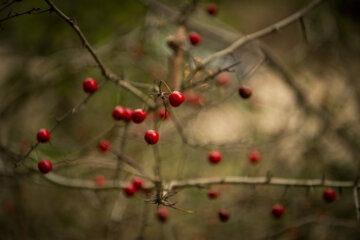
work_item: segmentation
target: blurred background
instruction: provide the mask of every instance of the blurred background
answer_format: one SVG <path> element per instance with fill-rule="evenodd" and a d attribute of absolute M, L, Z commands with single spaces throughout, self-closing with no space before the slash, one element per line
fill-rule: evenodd
<path fill-rule="evenodd" d="M 329 205 L 322 200 L 323 188 L 287 188 L 275 186 L 225 185 L 180 189 L 171 199 L 179 208 L 195 211 L 191 214 L 169 207 L 169 220 L 165 223 L 159 222 L 155 216 L 157 205 L 143 201 L 151 196 L 139 192 L 132 198 L 125 197 L 121 189 L 96 190 L 61 186 L 50 181 L 37 171 L 37 162 L 45 157 L 54 163 L 53 173 L 68 179 L 81 179 L 92 185 L 95 177 L 101 175 L 107 180 L 113 179 L 117 161 L 113 154 L 100 152 L 97 146 L 100 140 L 107 139 L 115 153 L 119 151 L 125 124 L 113 120 L 111 113 L 116 104 L 134 109 L 147 107 L 129 92 L 112 83 L 106 84 L 75 114 L 64 120 L 52 134 L 50 144 L 41 144 L 20 167 L 14 169 L 14 157 L 25 154 L 36 140 L 36 133 L 41 128 L 51 129 L 56 123 L 56 119 L 85 98 L 81 82 L 91 76 L 99 82 L 105 81 L 95 63 L 71 27 L 54 12 L 40 12 L 49 8 L 46 2 L 38 0 L 17 1 L 3 9 L 9 1 L 1 0 L 0 5 L 0 187 L 0 239 L 191 239 L 196 240 L 221 239 L 360 239 L 352 188 L 336 189 L 337 200 Z M 162 160 L 161 168 L 164 181 L 227 176 L 265 176 L 270 173 L 273 177 L 304 179 L 328 179 L 342 181 L 353 181 L 359 176 L 360 144 L 359 120 L 360 108 L 360 27 L 360 2 L 355 0 L 328 0 L 307 14 L 304 18 L 272 34 L 244 46 L 233 53 L 214 62 L 194 80 L 238 62 L 229 73 L 230 85 L 220 87 L 215 79 L 184 92 L 187 100 L 181 107 L 172 109 L 171 117 L 160 124 L 158 149 Z M 176 29 L 175 21 L 179 13 L 190 1 L 178 0 L 94 1 L 62 1 L 53 2 L 77 23 L 102 60 L 113 72 L 134 82 L 158 85 L 160 80 L 166 80 L 169 58 L 172 53 L 165 41 Z M 186 45 L 188 51 L 184 60 L 184 81 L 193 64 L 193 59 L 202 59 L 227 46 L 242 35 L 254 32 L 286 17 L 300 9 L 311 1 L 301 0 L 229 0 L 215 1 L 219 9 L 217 16 L 210 16 L 205 10 L 210 1 L 200 1 L 195 12 L 189 17 L 188 31 L 197 31 L 203 39 L 197 47 Z M 152 147 L 143 140 L 144 133 L 158 123 L 157 111 L 149 112 L 144 124 L 129 124 L 124 152 L 147 172 L 152 174 L 155 161 Z M 223 155 L 222 163 L 215 166 L 208 163 L 207 156 L 210 150 L 220 150 Z M 129 166 L 123 165 L 121 180 L 129 183 L 138 173 Z M 271 207 L 280 202 L 285 208 L 284 218 L 275 219 L 270 215 Z M 238 95 L 238 87 L 243 84 L 250 86 L 253 92 L 251 99 L 245 100 Z M 252 165 L 247 156 L 252 149 L 261 152 L 261 162 Z M 232 215 L 227 223 L 219 221 L 217 213 L 224 207 Z M 219 191 L 219 198 L 212 200 L 207 197 L 208 189 Z M 34 8 L 41 8 L 21 16 L 9 18 L 15 14 L 28 11 Z M 146 95 L 153 96 L 154 90 L 147 88 L 140 88 Z"/>

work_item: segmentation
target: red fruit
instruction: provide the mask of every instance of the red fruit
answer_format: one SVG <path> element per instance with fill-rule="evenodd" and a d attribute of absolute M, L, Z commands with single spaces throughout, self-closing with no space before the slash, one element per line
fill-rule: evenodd
<path fill-rule="evenodd" d="M 165 108 L 162 108 L 158 110 L 159 117 L 164 120 L 168 119 L 170 116 L 170 115 L 169 111 L 165 111 Z"/>
<path fill-rule="evenodd" d="M 163 207 L 162 207 L 158 209 L 157 212 L 157 216 L 160 221 L 165 222 L 167 220 L 169 213 L 167 208 Z"/>
<path fill-rule="evenodd" d="M 126 108 L 124 112 L 123 119 L 125 122 L 130 122 L 132 118 L 132 112 L 133 112 L 131 108 Z"/>
<path fill-rule="evenodd" d="M 98 85 L 96 81 L 92 78 L 88 78 L 83 81 L 83 88 L 86 93 L 92 93 L 96 91 L 98 87 Z"/>
<path fill-rule="evenodd" d="M 230 84 L 231 78 L 230 80 L 230 75 L 228 73 L 224 72 L 223 72 L 219 74 L 216 79 L 217 79 L 217 83 L 222 86 L 228 86 Z"/>
<path fill-rule="evenodd" d="M 336 198 L 336 193 L 332 188 L 328 188 L 324 190 L 323 194 L 323 198 L 325 202 L 329 203 L 333 202 Z"/>
<path fill-rule="evenodd" d="M 126 114 L 125 108 L 124 108 L 121 106 L 116 106 L 113 111 L 112 114 L 113 118 L 116 120 L 122 120 Z"/>
<path fill-rule="evenodd" d="M 143 186 L 143 180 L 140 178 L 134 178 L 132 182 L 133 185 L 137 190 L 142 188 Z"/>
<path fill-rule="evenodd" d="M 47 129 L 43 129 L 43 128 L 39 130 L 37 134 L 37 138 L 38 142 L 45 143 L 50 141 L 50 133 Z"/>
<path fill-rule="evenodd" d="M 216 164 L 218 163 L 221 162 L 222 158 L 222 156 L 220 152 L 218 151 L 211 151 L 208 156 L 208 160 L 211 162 L 209 163 Z"/>
<path fill-rule="evenodd" d="M 182 104 L 185 100 L 185 98 L 183 94 L 181 92 L 177 91 L 173 91 L 169 96 L 169 99 L 170 103 L 173 107 L 177 107 Z"/>
<path fill-rule="evenodd" d="M 144 138 L 147 143 L 150 144 L 156 144 L 158 142 L 159 138 L 159 133 L 158 135 L 157 131 L 153 130 L 148 130 L 145 134 Z"/>
<path fill-rule="evenodd" d="M 127 186 L 124 188 L 124 194 L 129 197 L 133 196 L 136 192 L 137 189 L 132 184 Z"/>
<path fill-rule="evenodd" d="M 99 149 L 104 152 L 108 151 L 110 147 L 110 142 L 106 140 L 102 140 L 99 144 Z"/>
<path fill-rule="evenodd" d="M 189 39 L 192 45 L 196 46 L 197 45 L 201 42 L 201 38 L 199 34 L 195 32 L 191 32 L 190 34 L 189 32 Z"/>
<path fill-rule="evenodd" d="M 138 123 L 139 123 L 143 122 L 146 118 L 147 114 L 146 113 L 143 109 L 137 109 L 132 112 L 132 118 L 133 122 Z"/>
<path fill-rule="evenodd" d="M 188 91 L 184 92 L 184 93 L 186 97 L 186 102 L 187 102 L 193 105 L 198 106 L 204 105 L 204 100 L 203 96 L 199 93 L 191 91 Z"/>
<path fill-rule="evenodd" d="M 261 157 L 261 155 L 258 151 L 254 150 L 250 152 L 249 155 L 249 160 L 253 163 L 258 163 L 260 161 Z"/>
<path fill-rule="evenodd" d="M 230 215 L 228 211 L 224 209 L 222 209 L 218 212 L 218 216 L 221 221 L 224 222 L 228 221 L 228 220 L 230 217 Z"/>
<path fill-rule="evenodd" d="M 53 167 L 51 161 L 47 160 L 48 159 L 45 159 L 41 160 L 38 164 L 38 168 L 40 171 L 41 172 L 45 174 L 51 171 Z"/>
<path fill-rule="evenodd" d="M 284 212 L 284 207 L 280 204 L 275 204 L 272 208 L 271 212 L 274 218 L 281 218 L 283 216 Z"/>
<path fill-rule="evenodd" d="M 252 92 L 251 88 L 248 87 L 244 85 L 242 87 L 241 85 L 238 91 L 240 96 L 245 99 L 250 98 L 252 94 Z"/>
<path fill-rule="evenodd" d="M 216 199 L 218 197 L 219 193 L 219 192 L 215 190 L 211 190 L 209 191 L 208 192 L 208 197 L 211 199 Z"/>
<path fill-rule="evenodd" d="M 104 186 L 106 182 L 104 176 L 100 175 L 97 175 L 94 179 L 95 184 L 98 186 Z"/>
<path fill-rule="evenodd" d="M 208 14 L 213 16 L 217 14 L 218 10 L 218 8 L 216 4 L 208 4 L 206 8 L 206 10 Z"/>

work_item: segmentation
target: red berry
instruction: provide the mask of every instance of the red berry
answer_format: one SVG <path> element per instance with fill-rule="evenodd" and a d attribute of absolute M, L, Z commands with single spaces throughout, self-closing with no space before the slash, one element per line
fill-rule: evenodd
<path fill-rule="evenodd" d="M 132 182 L 133 186 L 137 189 L 141 189 L 143 186 L 143 180 L 140 178 L 134 178 Z"/>
<path fill-rule="evenodd" d="M 188 91 L 184 92 L 184 93 L 186 97 L 186 102 L 187 102 L 193 105 L 198 106 L 204 105 L 204 100 L 203 96 L 199 93 L 191 91 Z"/>
<path fill-rule="evenodd" d="M 164 120 L 168 119 L 170 116 L 170 115 L 169 111 L 165 111 L 165 108 L 162 108 L 158 110 L 159 117 Z"/>
<path fill-rule="evenodd" d="M 83 81 L 83 88 L 86 93 L 92 93 L 96 91 L 98 87 L 98 85 L 96 81 L 92 78 L 88 78 Z"/>
<path fill-rule="evenodd" d="M 104 186 L 106 182 L 104 176 L 100 175 L 97 175 L 94 179 L 95 184 L 98 186 Z"/>
<path fill-rule="evenodd" d="M 123 120 L 126 122 L 130 122 L 132 118 L 132 112 L 133 112 L 131 108 L 126 108 L 123 116 Z"/>
<path fill-rule="evenodd" d="M 245 86 L 240 86 L 239 90 L 238 91 L 240 96 L 245 99 L 250 98 L 252 94 L 252 92 L 251 88 L 248 87 L 244 85 Z"/>
<path fill-rule="evenodd" d="M 112 114 L 113 118 L 116 120 L 122 120 L 126 114 L 125 112 L 125 108 L 124 108 L 121 106 L 116 106 L 113 111 Z"/>
<path fill-rule="evenodd" d="M 38 142 L 45 143 L 50 141 L 50 132 L 46 129 L 40 129 L 37 134 L 37 138 Z"/>
<path fill-rule="evenodd" d="M 206 10 L 208 14 L 213 16 L 217 14 L 218 10 L 218 8 L 216 4 L 208 4 L 206 8 Z"/>
<path fill-rule="evenodd" d="M 190 34 L 189 32 L 189 39 L 192 45 L 196 46 L 197 45 L 201 42 L 201 38 L 199 34 L 195 32 L 191 32 Z"/>
<path fill-rule="evenodd" d="M 222 209 L 218 212 L 218 216 L 221 221 L 224 222 L 228 221 L 229 217 L 230 219 L 230 214 L 227 210 L 223 209 Z"/>
<path fill-rule="evenodd" d="M 99 149 L 104 152 L 108 151 L 110 147 L 110 142 L 106 140 L 102 140 L 99 144 Z"/>
<path fill-rule="evenodd" d="M 147 115 L 145 111 L 142 109 L 137 109 L 132 112 L 132 118 L 133 122 L 138 123 L 140 123 L 144 121 Z"/>
<path fill-rule="evenodd" d="M 48 159 L 45 159 L 41 160 L 38 164 L 38 168 L 40 171 L 41 172 L 45 174 L 51 171 L 53 167 L 51 161 L 47 160 Z"/>
<path fill-rule="evenodd" d="M 261 155 L 258 151 L 254 150 L 250 152 L 249 155 L 249 160 L 253 163 L 258 163 L 260 161 L 261 157 Z"/>
<path fill-rule="evenodd" d="M 145 134 L 144 138 L 147 143 L 150 144 L 156 144 L 158 142 L 159 138 L 159 133 L 158 135 L 157 131 L 153 130 L 148 130 Z"/>
<path fill-rule="evenodd" d="M 165 222 L 167 220 L 169 213 L 167 208 L 163 207 L 162 207 L 158 209 L 157 212 L 157 216 L 160 221 Z"/>
<path fill-rule="evenodd" d="M 219 193 L 219 192 L 215 190 L 211 190 L 209 191 L 208 192 L 208 197 L 211 199 L 216 199 L 218 197 Z"/>
<path fill-rule="evenodd" d="M 336 198 L 336 193 L 332 188 L 328 188 L 324 190 L 323 194 L 323 198 L 325 202 L 329 203 L 333 202 Z"/>
<path fill-rule="evenodd" d="M 283 216 L 284 212 L 284 207 L 280 204 L 275 204 L 272 208 L 271 212 L 274 218 L 281 218 Z"/>
<path fill-rule="evenodd" d="M 177 91 L 173 91 L 169 96 L 169 99 L 170 103 L 173 107 L 177 107 L 182 104 L 185 100 L 185 98 L 183 94 L 181 92 Z"/>
<path fill-rule="evenodd" d="M 133 196 L 136 192 L 137 189 L 131 184 L 127 186 L 124 188 L 124 194 L 129 197 Z"/>
<path fill-rule="evenodd" d="M 218 163 L 221 162 L 222 158 L 222 156 L 220 152 L 218 151 L 211 151 L 208 156 L 208 160 L 211 162 L 209 163 L 216 164 Z"/>
<path fill-rule="evenodd" d="M 223 72 L 219 74 L 216 79 L 217 79 L 217 83 L 222 86 L 228 86 L 230 84 L 231 78 L 230 80 L 230 75 L 227 73 Z"/>

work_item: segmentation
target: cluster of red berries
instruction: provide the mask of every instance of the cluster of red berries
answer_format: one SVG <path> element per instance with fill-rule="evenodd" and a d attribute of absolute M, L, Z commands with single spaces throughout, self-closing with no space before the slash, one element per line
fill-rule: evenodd
<path fill-rule="evenodd" d="M 53 166 L 50 160 L 46 159 L 42 159 L 38 164 L 38 167 L 39 171 L 45 174 L 51 171 L 53 167 Z M 41 143 L 46 143 L 50 141 L 50 132 L 46 129 L 40 129 L 37 134 L 37 141 Z"/>
<path fill-rule="evenodd" d="M 112 113 L 112 117 L 116 120 L 118 121 L 122 120 L 126 122 L 130 122 L 131 120 L 135 123 L 139 124 L 143 122 L 146 118 L 147 114 L 143 109 L 137 109 L 133 111 L 131 108 L 125 108 L 121 106 L 116 106 L 113 111 Z"/>
<path fill-rule="evenodd" d="M 131 183 L 126 186 L 123 190 L 125 195 L 129 197 L 133 196 L 137 191 L 143 188 L 143 180 L 140 178 L 134 178 Z"/>

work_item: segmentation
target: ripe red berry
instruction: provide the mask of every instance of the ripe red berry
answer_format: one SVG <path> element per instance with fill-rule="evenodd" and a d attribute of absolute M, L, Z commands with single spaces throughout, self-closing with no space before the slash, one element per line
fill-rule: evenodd
<path fill-rule="evenodd" d="M 108 151 L 110 147 L 110 142 L 106 140 L 102 140 L 99 144 L 99 149 L 104 152 Z"/>
<path fill-rule="evenodd" d="M 96 81 L 92 78 L 88 78 L 83 81 L 83 88 L 86 93 L 92 93 L 96 91 L 98 87 L 98 85 Z"/>
<path fill-rule="evenodd" d="M 147 143 L 150 144 L 156 144 L 158 142 L 159 138 L 159 133 L 158 135 L 157 131 L 153 130 L 148 130 L 145 134 L 144 138 Z"/>
<path fill-rule="evenodd" d="M 39 130 L 37 134 L 37 138 L 38 142 L 45 143 L 50 141 L 50 133 L 47 129 L 43 129 L 43 128 Z"/>
<path fill-rule="evenodd" d="M 97 186 L 104 186 L 106 183 L 104 176 L 100 175 L 96 175 L 98 176 L 95 176 L 94 181 Z"/>
<path fill-rule="evenodd" d="M 189 39 L 192 45 L 196 46 L 197 45 L 201 42 L 201 38 L 199 34 L 195 32 L 191 32 L 190 34 L 189 32 Z"/>
<path fill-rule="evenodd" d="M 133 185 L 137 190 L 142 188 L 143 186 L 143 180 L 140 178 L 134 178 L 132 182 Z"/>
<path fill-rule="evenodd" d="M 124 194 L 129 197 L 133 196 L 136 192 L 137 189 L 131 184 L 127 186 L 124 188 Z"/>
<path fill-rule="evenodd" d="M 220 73 L 219 75 L 217 75 L 216 79 L 218 84 L 222 86 L 227 86 L 229 85 L 231 81 L 230 76 L 228 73 L 224 72 Z"/>
<path fill-rule="evenodd" d="M 275 204 L 272 208 L 271 212 L 274 218 L 281 218 L 283 216 L 284 212 L 284 207 L 280 204 Z"/>
<path fill-rule="evenodd" d="M 258 163 L 260 161 L 261 157 L 261 155 L 258 151 L 254 150 L 250 152 L 249 155 L 249 160 L 253 163 Z"/>
<path fill-rule="evenodd" d="M 215 190 L 211 190 L 209 191 L 208 192 L 208 197 L 211 199 L 216 199 L 218 197 L 219 193 L 219 192 Z"/>
<path fill-rule="evenodd" d="M 143 109 L 137 109 L 132 112 L 132 118 L 133 122 L 138 123 L 139 123 L 143 122 L 146 118 L 147 114 L 146 113 Z"/>
<path fill-rule="evenodd" d="M 130 122 L 132 119 L 132 112 L 133 112 L 131 108 L 126 108 L 124 112 L 123 119 L 125 122 Z"/>
<path fill-rule="evenodd" d="M 157 216 L 158 218 L 161 222 L 165 222 L 167 220 L 169 213 L 167 208 L 163 207 L 159 208 L 157 211 Z"/>
<path fill-rule="evenodd" d="M 222 158 L 222 156 L 220 152 L 218 151 L 211 151 L 208 156 L 208 160 L 211 162 L 209 163 L 216 164 L 218 163 L 221 162 Z"/>
<path fill-rule="evenodd" d="M 38 164 L 38 168 L 40 171 L 41 172 L 45 174 L 51 171 L 53 167 L 51 161 L 47 160 L 48 159 L 45 159 L 41 160 Z"/>
<path fill-rule="evenodd" d="M 188 91 L 184 92 L 184 93 L 186 97 L 186 102 L 191 104 L 195 106 L 199 106 L 204 105 L 204 100 L 203 96 L 199 93 L 192 91 Z"/>
<path fill-rule="evenodd" d="M 165 111 L 165 108 L 162 108 L 158 110 L 159 117 L 164 120 L 168 119 L 170 116 L 170 115 L 169 111 Z"/>
<path fill-rule="evenodd" d="M 252 92 L 251 88 L 248 87 L 244 85 L 242 86 L 240 86 L 240 88 L 238 90 L 240 96 L 245 99 L 250 98 L 252 94 Z"/>
<path fill-rule="evenodd" d="M 185 98 L 183 94 L 181 92 L 177 91 L 173 91 L 169 96 L 169 99 L 170 103 L 173 107 L 177 107 L 182 104 L 185 100 Z"/>
<path fill-rule="evenodd" d="M 329 203 L 333 202 L 336 198 L 336 193 L 332 188 L 328 188 L 324 190 L 323 194 L 323 198 L 325 202 Z"/>
<path fill-rule="evenodd" d="M 227 210 L 223 209 L 222 209 L 218 212 L 218 216 L 221 221 L 224 222 L 228 221 L 229 217 L 230 219 L 230 214 Z"/>
<path fill-rule="evenodd" d="M 125 108 L 124 108 L 121 106 L 116 106 L 113 111 L 112 114 L 113 118 L 116 120 L 122 120 L 126 114 L 125 112 Z"/>
<path fill-rule="evenodd" d="M 208 14 L 213 16 L 217 14 L 218 10 L 218 8 L 216 4 L 208 4 L 206 8 L 206 10 Z"/>

